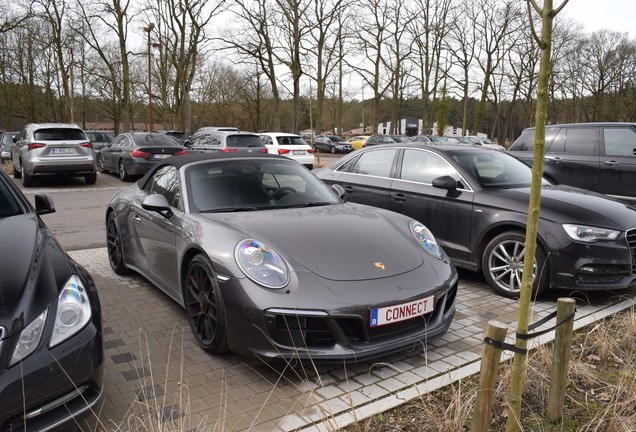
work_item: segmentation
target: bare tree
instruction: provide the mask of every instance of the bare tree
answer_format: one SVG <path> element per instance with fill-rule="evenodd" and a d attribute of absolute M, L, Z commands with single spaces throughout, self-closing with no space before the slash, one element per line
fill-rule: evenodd
<path fill-rule="evenodd" d="M 605 115 L 605 100 L 609 92 L 617 89 L 622 73 L 623 62 L 621 53 L 625 51 L 628 44 L 627 34 L 605 30 L 601 30 L 592 34 L 586 39 L 582 50 L 584 58 L 579 66 L 583 75 L 581 83 L 583 87 L 592 97 L 591 111 L 589 121 L 598 121 L 609 120 L 609 116 Z"/>
<path fill-rule="evenodd" d="M 72 33 L 67 27 L 67 13 L 68 5 L 65 0 L 60 1 L 52 0 L 36 0 L 35 5 L 35 13 L 43 19 L 47 26 L 49 33 L 51 47 L 54 61 L 56 65 L 54 72 L 59 79 L 61 97 L 64 102 L 64 107 L 61 120 L 66 122 L 71 121 L 72 115 L 72 107 L 70 81 L 70 69 L 73 65 L 72 58 L 72 52 L 73 38 Z M 53 72 L 53 68 L 49 71 Z"/>
<path fill-rule="evenodd" d="M 454 10 L 451 0 L 416 0 L 414 8 L 413 19 L 408 26 L 413 42 L 418 65 L 419 75 L 417 79 L 419 83 L 422 106 L 421 116 L 423 133 L 428 134 L 433 125 L 434 110 L 431 106 L 431 102 L 435 103 L 437 96 L 437 90 L 446 75 L 445 71 L 441 70 L 443 51 L 446 48 L 452 23 L 459 27 L 465 21 L 458 12 L 453 14 L 453 20 L 450 15 Z M 469 25 L 456 30 L 469 34 L 473 27 Z M 468 7 L 471 3 L 465 2 L 463 6 Z M 460 43 L 468 42 L 461 38 Z M 472 40 L 468 34 L 468 40 Z"/>
<path fill-rule="evenodd" d="M 158 65 L 161 81 L 160 88 L 164 90 L 160 101 L 164 102 L 164 109 L 168 98 L 168 88 L 171 92 L 170 97 L 173 106 L 169 107 L 175 114 L 174 126 L 178 129 L 191 132 L 191 117 L 190 96 L 193 82 L 202 62 L 201 55 L 206 43 L 211 39 L 206 35 L 206 29 L 213 18 L 221 12 L 225 4 L 225 0 L 208 1 L 204 0 L 157 0 L 154 4 L 153 13 L 159 38 L 160 54 Z M 148 32 L 152 26 L 148 24 Z"/>
<path fill-rule="evenodd" d="M 103 80 L 102 85 L 112 91 L 111 98 L 106 98 L 112 103 L 109 111 L 114 123 L 114 132 L 118 134 L 120 127 L 125 131 L 129 131 L 131 127 L 132 116 L 131 87 L 131 76 L 128 46 L 128 36 L 130 24 L 136 15 L 131 9 L 130 0 L 105 0 L 92 3 L 78 1 L 78 13 L 84 23 L 78 30 L 79 36 L 86 42 L 99 58 L 105 69 L 100 75 Z M 109 34 L 113 39 L 108 38 Z"/>
<path fill-rule="evenodd" d="M 305 48 L 307 65 L 311 79 L 316 81 L 316 105 L 315 109 L 316 115 L 315 128 L 319 131 L 323 131 L 323 113 L 327 81 L 332 76 L 336 69 L 341 64 L 340 60 L 342 51 L 340 47 L 344 42 L 343 37 L 343 10 L 346 5 L 344 0 L 315 0 L 310 18 L 313 24 L 308 36 Z M 315 73 L 311 69 L 311 64 L 315 65 Z"/>
<path fill-rule="evenodd" d="M 238 25 L 229 30 L 221 39 L 230 49 L 234 50 L 249 64 L 256 62 L 263 73 L 267 78 L 271 88 L 273 117 L 271 126 L 272 130 L 280 130 L 281 124 L 281 98 L 279 89 L 274 50 L 274 43 L 270 27 L 272 14 L 271 3 L 266 0 L 234 0 L 233 4 L 237 9 L 231 8 L 230 10 L 238 20 Z"/>
<path fill-rule="evenodd" d="M 371 87 L 372 94 L 371 103 L 371 124 L 375 129 L 379 123 L 379 108 L 380 102 L 392 84 L 390 71 L 385 70 L 384 58 L 387 54 L 386 45 L 392 36 L 387 30 L 390 23 L 389 18 L 391 12 L 384 0 L 364 0 L 357 10 L 360 17 L 360 30 L 357 49 L 362 57 L 361 61 L 357 66 L 356 70 L 365 84 Z"/>
<path fill-rule="evenodd" d="M 529 327 L 530 310 L 534 273 L 534 264 L 538 224 L 540 209 L 541 183 L 543 175 L 544 161 L 545 131 L 547 115 L 553 19 L 569 1 L 564 0 L 558 8 L 554 9 L 552 0 L 545 0 L 541 9 L 535 0 L 527 0 L 528 14 L 531 28 L 540 49 L 540 64 L 539 68 L 535 130 L 534 153 L 534 160 L 532 168 L 532 179 L 526 231 L 522 283 L 521 282 L 517 330 L 517 334 L 527 334 Z M 517 350 L 514 356 L 509 396 L 510 411 L 507 419 L 506 432 L 516 432 L 520 430 L 523 384 L 526 371 L 526 357 L 527 339 L 517 338 L 516 343 Z M 533 9 L 541 18 L 542 25 L 540 37 L 535 33 L 532 16 Z"/>
<path fill-rule="evenodd" d="M 477 33 L 478 47 L 480 54 L 477 62 L 483 75 L 481 87 L 481 94 L 475 115 L 474 128 L 475 133 L 482 129 L 486 109 L 486 105 L 489 92 L 494 90 L 492 79 L 494 73 L 505 56 L 505 47 L 506 40 L 514 30 L 512 23 L 520 16 L 521 12 L 514 0 L 480 0 L 477 7 L 478 13 L 473 22 Z"/>
<path fill-rule="evenodd" d="M 449 33 L 446 40 L 447 48 L 450 54 L 451 63 L 455 65 L 461 72 L 462 75 L 451 73 L 447 76 L 461 88 L 462 99 L 462 136 L 466 135 L 468 127 L 468 102 L 470 93 L 471 81 L 471 71 L 476 53 L 476 33 L 475 28 L 471 23 L 470 17 L 475 15 L 470 11 L 474 4 L 471 0 L 463 0 L 460 4 L 458 8 L 454 9 L 450 21 Z"/>

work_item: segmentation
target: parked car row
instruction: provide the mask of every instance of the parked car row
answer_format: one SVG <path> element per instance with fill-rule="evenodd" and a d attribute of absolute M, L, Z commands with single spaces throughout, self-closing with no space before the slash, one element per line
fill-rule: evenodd
<path fill-rule="evenodd" d="M 532 170 L 510 154 L 478 145 L 400 141 L 385 145 L 368 136 L 365 147 L 344 156 L 328 167 L 310 172 L 312 149 L 296 134 L 207 130 L 181 144 L 167 133 L 123 133 L 96 152 L 99 171 L 116 171 L 123 180 L 143 174 L 139 181 L 115 194 L 105 212 L 107 256 L 115 274 L 137 271 L 184 308 L 194 337 L 203 350 L 217 355 L 230 350 L 268 362 L 297 360 L 337 362 L 358 361 L 410 348 L 447 332 L 455 313 L 458 278 L 455 266 L 482 272 L 495 291 L 506 297 L 518 297 L 525 256 L 525 228 Z M 104 361 L 100 305 L 95 284 L 87 272 L 67 256 L 39 217 L 55 210 L 50 196 L 35 193 L 35 207 L 0 169 L 0 267 L 4 297 L 0 314 L 0 430 L 45 430 L 59 428 L 90 413 L 101 398 Z M 624 289 L 636 286 L 636 207 L 588 190 L 554 184 L 546 178 L 543 183 L 537 250 L 533 266 L 533 288 L 535 296 L 549 289 L 590 290 Z M 28 125 L 13 141 L 12 157 L 22 179 L 59 172 L 87 176 L 80 168 L 96 150 L 81 129 L 70 124 Z M 633 124 L 589 127 L 585 135 L 569 125 L 558 126 L 548 146 L 579 149 L 583 135 L 599 157 L 615 157 L 609 167 L 624 164 L 618 157 L 636 155 Z M 517 145 L 522 152 L 531 146 L 530 132 L 524 132 Z"/>

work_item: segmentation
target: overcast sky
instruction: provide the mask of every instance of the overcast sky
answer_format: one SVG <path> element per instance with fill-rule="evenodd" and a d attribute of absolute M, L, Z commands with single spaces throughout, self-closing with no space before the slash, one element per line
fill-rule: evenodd
<path fill-rule="evenodd" d="M 592 32 L 603 28 L 623 32 L 629 32 L 630 39 L 636 37 L 636 0 L 569 0 L 562 13 L 585 26 L 585 31 Z M 553 5 L 558 6 L 562 2 L 559 0 L 555 0 Z"/>

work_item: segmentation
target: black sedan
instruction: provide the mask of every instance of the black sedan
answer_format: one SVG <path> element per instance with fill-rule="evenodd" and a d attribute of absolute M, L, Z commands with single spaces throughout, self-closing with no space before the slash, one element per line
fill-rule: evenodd
<path fill-rule="evenodd" d="M 160 161 L 174 155 L 181 155 L 186 154 L 186 149 L 168 135 L 156 133 L 139 132 L 121 133 L 98 153 L 96 162 L 98 171 L 102 173 L 117 172 L 122 181 L 128 181 L 135 177 L 141 176 Z"/>
<path fill-rule="evenodd" d="M 136 184 L 115 194 L 106 211 L 107 247 L 111 267 L 118 275 L 135 269 L 185 308 L 193 333 L 202 348 L 214 354 L 230 350 L 268 362 L 283 359 L 322 361 L 359 360 L 413 347 L 420 342 L 446 333 L 454 314 L 458 278 L 454 267 L 425 226 L 409 217 L 381 209 L 342 202 L 337 194 L 296 161 L 275 155 L 213 153 L 180 155 L 162 162 Z"/>
<path fill-rule="evenodd" d="M 320 151 L 322 150 L 327 151 L 333 154 L 338 153 L 346 153 L 351 152 L 353 148 L 352 144 L 348 142 L 343 138 L 339 136 L 333 135 L 321 135 L 315 137 L 313 141 L 313 146 L 315 151 Z"/>
<path fill-rule="evenodd" d="M 0 430 L 43 431 L 73 425 L 74 421 L 95 411 L 102 395 L 103 349 L 100 305 L 95 285 L 89 274 L 66 254 L 38 215 L 55 211 L 51 198 L 42 194 L 35 194 L 35 209 L 4 172 L 0 169 L 0 237 L 2 241 L 0 252 Z"/>
<path fill-rule="evenodd" d="M 523 267 L 525 234 L 531 177 L 530 168 L 510 155 L 477 146 L 402 143 L 359 150 L 314 173 L 327 183 L 341 185 L 348 193 L 348 200 L 392 210 L 421 221 L 429 227 L 457 266 L 477 271 L 481 269 L 490 285 L 501 295 L 512 297 L 518 296 Z M 545 180 L 542 187 L 541 209 L 538 230 L 534 288 L 536 294 L 550 287 L 576 290 L 623 289 L 636 285 L 636 208 L 599 194 L 576 188 L 552 185 Z"/>

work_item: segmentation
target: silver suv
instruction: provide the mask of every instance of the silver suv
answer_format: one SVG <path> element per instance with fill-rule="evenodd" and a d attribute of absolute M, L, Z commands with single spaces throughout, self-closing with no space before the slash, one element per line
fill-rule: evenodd
<path fill-rule="evenodd" d="M 87 184 L 94 184 L 96 180 L 96 163 L 95 152 L 92 145 L 81 128 L 73 124 L 43 123 L 43 124 L 27 124 L 17 137 L 16 142 L 12 150 L 12 158 L 14 166 L 13 174 L 16 179 L 22 179 L 23 186 L 28 187 L 33 185 L 34 177 L 59 174 L 83 176 Z"/>

